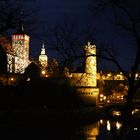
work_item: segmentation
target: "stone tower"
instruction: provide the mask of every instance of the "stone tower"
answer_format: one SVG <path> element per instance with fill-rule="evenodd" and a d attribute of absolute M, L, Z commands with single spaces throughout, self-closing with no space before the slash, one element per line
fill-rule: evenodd
<path fill-rule="evenodd" d="M 29 38 L 30 38 L 26 33 L 25 35 L 24 29 L 22 24 L 21 26 L 16 33 L 12 35 L 12 55 L 8 55 L 8 72 L 13 73 L 20 73 L 20 74 L 24 73 L 26 67 L 28 66 L 29 62 Z"/>
<path fill-rule="evenodd" d="M 97 85 L 97 74 L 96 76 L 97 72 L 97 68 L 96 55 L 96 46 L 95 45 L 91 45 L 89 41 L 88 43 L 85 47 L 85 73 L 86 73 L 92 76 L 93 77 L 92 80 L 93 86 L 96 87 Z"/>
<path fill-rule="evenodd" d="M 96 55 L 96 47 L 95 45 L 91 45 L 89 41 L 88 44 L 84 47 L 85 51 L 85 73 L 71 73 L 71 75 L 69 77 L 71 85 L 74 86 L 77 92 L 77 94 L 80 100 L 85 104 L 91 104 L 96 106 L 97 104 L 98 106 L 98 102 L 99 88 L 97 86 L 97 76 L 96 78 L 97 72 Z"/>
<path fill-rule="evenodd" d="M 45 51 L 44 42 L 42 44 L 41 53 L 39 57 L 39 62 L 42 68 L 46 68 L 48 65 L 48 58 Z"/>

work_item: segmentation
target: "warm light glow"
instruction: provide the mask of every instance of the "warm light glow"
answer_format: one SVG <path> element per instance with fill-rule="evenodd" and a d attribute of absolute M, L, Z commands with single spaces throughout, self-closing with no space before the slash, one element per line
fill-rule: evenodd
<path fill-rule="evenodd" d="M 100 94 L 101 99 L 103 97 L 105 96 L 102 94 Z"/>
<path fill-rule="evenodd" d="M 123 97 L 121 97 L 121 100 L 123 100 Z"/>
<path fill-rule="evenodd" d="M 48 63 L 48 59 L 46 55 L 40 55 L 39 57 L 39 61 L 42 67 L 45 67 L 43 68 L 47 67 Z"/>
<path fill-rule="evenodd" d="M 44 71 L 43 69 L 41 72 L 42 75 L 45 75 L 46 73 L 45 69 Z"/>
<path fill-rule="evenodd" d="M 9 79 L 12 81 L 15 79 L 12 77 Z"/>
<path fill-rule="evenodd" d="M 112 115 L 115 116 L 121 116 L 121 112 L 119 111 L 112 111 Z"/>
<path fill-rule="evenodd" d="M 103 99 L 106 100 L 106 96 L 104 96 Z"/>
<path fill-rule="evenodd" d="M 30 81 L 30 78 L 27 78 L 27 81 Z"/>
<path fill-rule="evenodd" d="M 41 54 L 39 56 L 39 61 L 40 65 L 44 68 L 46 68 L 48 64 L 48 58 L 45 52 L 44 42 L 43 42 L 41 50 Z"/>
<path fill-rule="evenodd" d="M 22 36 L 24 35 L 13 35 L 12 38 L 12 48 L 13 48 L 11 52 L 7 53 L 7 71 L 11 73 L 18 73 L 23 74 L 25 72 L 25 68 L 28 66 L 30 61 L 29 60 L 29 38 L 27 35 L 28 40 L 27 40 Z"/>
<path fill-rule="evenodd" d="M 96 81 L 97 77 L 97 67 L 96 56 L 93 55 L 96 55 L 96 46 L 95 45 L 91 45 L 91 44 L 89 41 L 88 43 L 85 47 L 85 53 L 86 57 L 85 62 L 85 73 L 88 74 L 92 75 L 92 80 L 91 78 L 92 84 L 92 86 L 96 87 L 97 85 L 97 79 Z"/>
<path fill-rule="evenodd" d="M 121 128 L 122 124 L 121 123 L 117 121 L 116 124 L 116 129 L 119 130 Z"/>
<path fill-rule="evenodd" d="M 120 97 L 118 94 L 117 98 L 119 99 Z"/>
<path fill-rule="evenodd" d="M 100 100 L 101 101 L 103 101 L 102 97 Z"/>
<path fill-rule="evenodd" d="M 107 100 L 107 104 L 108 103 L 111 101 Z"/>
<path fill-rule="evenodd" d="M 131 114 L 133 115 L 135 113 L 134 110 L 133 110 Z"/>
<path fill-rule="evenodd" d="M 140 111 L 140 109 L 135 109 L 132 111 L 132 115 L 136 114 L 134 113 L 139 113 Z"/>
<path fill-rule="evenodd" d="M 111 75 L 111 73 L 108 73 L 107 76 L 110 77 Z"/>
<path fill-rule="evenodd" d="M 137 78 L 138 77 L 138 73 L 136 73 L 135 77 Z"/>
<path fill-rule="evenodd" d="M 100 120 L 100 124 L 103 124 L 103 120 Z"/>
<path fill-rule="evenodd" d="M 107 131 L 110 131 L 111 129 L 111 125 L 109 120 L 107 120 Z"/>

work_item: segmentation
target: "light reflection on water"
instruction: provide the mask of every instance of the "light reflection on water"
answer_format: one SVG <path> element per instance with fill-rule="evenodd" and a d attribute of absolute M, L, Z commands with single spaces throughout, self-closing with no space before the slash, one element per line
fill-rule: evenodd
<path fill-rule="evenodd" d="M 116 131 L 116 134 L 119 134 L 120 130 L 122 126 L 122 123 L 118 121 L 113 121 L 102 119 L 92 124 L 87 125 L 83 126 L 78 129 L 77 130 L 74 135 L 73 137 L 72 135 L 72 140 L 105 140 L 112 139 L 112 137 L 111 133 L 112 129 Z"/>
<path fill-rule="evenodd" d="M 27 140 L 36 139 L 38 138 L 40 140 L 54 140 L 58 139 L 65 140 L 113 140 L 112 137 L 112 130 L 115 130 L 117 135 L 118 135 L 123 124 L 118 121 L 114 121 L 102 119 L 98 121 L 96 121 L 96 122 L 78 126 L 73 127 L 72 128 L 73 124 L 71 126 L 64 123 L 59 122 L 53 123 L 50 120 L 50 123 L 47 122 L 44 127 L 39 128 L 39 126 L 29 126 L 29 128 L 26 126 L 22 128 L 11 127 L 10 131 L 9 132 L 9 128 L 4 130 L 4 128 L 0 133 L 0 139 L 4 139 L 5 140 L 9 139 L 22 140 Z M 137 130 L 137 128 L 134 129 Z"/>
<path fill-rule="evenodd" d="M 96 140 L 96 138 L 99 134 L 99 122 L 95 122 L 97 123 L 90 124 L 82 127 L 78 129 L 75 133 L 75 135 L 74 135 L 72 140 L 83 140 L 81 139 L 90 140 Z"/>
<path fill-rule="evenodd" d="M 118 118 L 111 118 L 114 120 L 110 120 L 110 118 L 106 119 L 101 118 L 101 119 L 95 122 L 91 120 L 90 119 L 90 124 L 87 120 L 81 119 L 81 121 L 74 120 L 70 121 L 70 119 L 66 120 L 65 120 L 61 118 L 54 120 L 49 118 L 48 120 L 45 115 L 44 119 L 38 117 L 37 119 L 35 118 L 27 118 L 30 116 L 25 117 L 21 119 L 22 113 L 21 116 L 16 116 L 15 119 L 11 119 L 12 121 L 7 124 L 5 123 L 8 121 L 4 121 L 4 122 L 0 124 L 0 127 L 4 127 L 0 133 L 0 139 L 4 139 L 4 140 L 8 139 L 21 140 L 29 140 L 33 139 L 46 140 L 54 140 L 58 139 L 65 140 L 113 140 L 114 134 L 116 135 L 114 136 L 119 136 L 121 128 L 124 126 L 119 120 Z M 130 134 L 128 137 L 132 137 L 130 138 L 134 140 L 139 140 L 140 138 L 140 129 L 139 125 L 140 119 L 135 119 L 137 120 L 132 126 Z M 83 120 L 84 124 L 80 122 Z"/>

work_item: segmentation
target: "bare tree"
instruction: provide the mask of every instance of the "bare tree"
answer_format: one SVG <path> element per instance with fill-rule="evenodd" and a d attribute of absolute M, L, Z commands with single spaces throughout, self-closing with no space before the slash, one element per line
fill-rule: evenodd
<path fill-rule="evenodd" d="M 81 26 L 76 20 L 73 20 L 69 18 L 67 18 L 60 24 L 54 25 L 54 26 L 46 31 L 45 36 L 47 44 L 49 49 L 55 51 L 59 57 L 62 65 L 63 63 L 63 69 L 66 65 L 69 66 L 70 66 L 78 60 L 78 61 L 82 58 L 83 60 L 83 46 L 89 41 L 93 41 L 94 39 L 94 29 L 88 24 L 82 27 Z"/>
<path fill-rule="evenodd" d="M 30 24 L 31 25 L 32 23 L 32 28 L 34 23 L 35 25 L 35 16 L 34 18 L 33 13 L 36 13 L 34 9 L 32 7 L 32 10 L 28 8 L 27 3 L 27 2 L 15 0 L 3 0 L 1 1 L 0 2 L 0 34 L 2 34 L 8 31 L 8 30 L 17 28 L 18 25 L 22 23 L 20 22 L 24 22 L 24 23 L 27 28 L 28 31 L 28 28 L 31 28 Z"/>
<path fill-rule="evenodd" d="M 140 53 L 140 36 L 139 32 L 140 26 L 140 12 L 139 8 L 140 2 L 139 0 L 132 0 L 134 1 L 128 0 L 99 0 L 101 1 L 97 1 L 96 10 L 96 14 L 99 13 L 101 13 L 97 15 L 97 19 L 101 14 L 102 13 L 107 13 L 111 16 L 112 16 L 111 24 L 112 24 L 116 25 L 113 27 L 118 27 L 119 31 L 124 32 L 130 35 L 128 39 L 132 39 L 134 41 L 133 46 L 133 51 L 135 51 L 134 56 L 133 63 L 132 61 L 131 66 L 129 70 L 126 70 L 114 54 L 112 50 L 112 49 L 114 46 L 113 44 L 112 47 L 108 48 L 104 46 L 101 48 L 99 49 L 103 52 L 99 54 L 96 56 L 104 59 L 107 60 L 108 60 L 114 63 L 117 67 L 119 71 L 121 71 L 128 81 L 128 91 L 127 95 L 126 106 L 124 112 L 125 125 L 126 124 L 130 121 L 132 115 L 133 103 L 133 97 L 136 92 L 140 86 L 140 80 L 136 80 L 136 73 L 138 72 L 140 64 L 140 57 L 139 59 Z M 120 34 L 118 35 L 124 38 L 124 34 Z M 123 140 L 123 136 L 124 136 L 123 134 L 122 138 Z M 104 19 L 108 20 L 105 18 L 104 18 Z M 128 48 L 124 49 L 127 50 L 127 49 Z M 127 62 L 127 59 L 126 62 L 129 65 Z"/>

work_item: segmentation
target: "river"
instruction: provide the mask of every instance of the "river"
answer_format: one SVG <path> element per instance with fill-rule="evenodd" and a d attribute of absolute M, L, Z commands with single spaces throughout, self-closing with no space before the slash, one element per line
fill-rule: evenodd
<path fill-rule="evenodd" d="M 0 128 L 2 128 L 0 132 L 0 140 L 11 140 L 9 139 L 18 140 L 115 140 L 115 137 L 120 134 L 120 131 L 123 125 L 121 121 L 119 119 L 115 118 L 116 119 L 100 118 L 101 119 L 95 121 L 91 119 L 89 122 L 80 123 L 80 124 L 75 121 L 64 120 L 64 118 L 57 120 L 57 118 L 54 120 L 50 118 L 46 120 L 45 118 L 37 118 L 36 119 L 35 114 L 32 113 L 32 115 L 28 115 L 22 116 L 22 119 L 19 119 L 18 114 L 15 119 L 14 117 L 13 119 L 12 115 L 6 116 L 8 117 L 4 119 L 1 122 Z M 140 138 L 140 128 L 139 119 L 135 119 L 138 120 L 131 127 L 127 133 L 127 138 L 135 140 L 139 140 Z"/>

